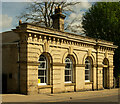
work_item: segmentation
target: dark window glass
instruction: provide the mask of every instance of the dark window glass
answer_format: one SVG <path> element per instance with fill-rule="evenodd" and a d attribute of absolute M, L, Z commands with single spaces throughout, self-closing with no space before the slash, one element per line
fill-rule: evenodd
<path fill-rule="evenodd" d="M 85 76 L 85 80 L 89 80 L 89 77 L 87 76 Z"/>
<path fill-rule="evenodd" d="M 88 69 L 90 67 L 87 65 L 86 64 L 85 69 Z"/>
<path fill-rule="evenodd" d="M 89 70 L 85 70 L 85 74 L 89 74 Z"/>
<path fill-rule="evenodd" d="M 38 70 L 38 75 L 44 75 L 44 70 Z"/>
<path fill-rule="evenodd" d="M 67 63 L 65 67 L 66 68 L 70 68 L 70 63 Z"/>
<path fill-rule="evenodd" d="M 65 76 L 65 81 L 69 81 L 69 76 Z"/>
<path fill-rule="evenodd" d="M 66 58 L 65 62 L 70 62 L 70 59 L 68 58 Z"/>
<path fill-rule="evenodd" d="M 88 59 L 87 61 L 86 59 L 85 64 L 89 63 Z"/>
<path fill-rule="evenodd" d="M 45 61 L 46 60 L 44 56 L 45 55 L 41 55 L 38 61 Z"/>
<path fill-rule="evenodd" d="M 44 78 L 45 77 L 39 77 L 40 81 L 40 83 L 45 83 Z"/>
<path fill-rule="evenodd" d="M 69 70 L 65 70 L 65 75 L 69 75 Z"/>
<path fill-rule="evenodd" d="M 37 67 L 40 68 L 45 68 L 45 62 L 41 62 L 39 66 Z"/>

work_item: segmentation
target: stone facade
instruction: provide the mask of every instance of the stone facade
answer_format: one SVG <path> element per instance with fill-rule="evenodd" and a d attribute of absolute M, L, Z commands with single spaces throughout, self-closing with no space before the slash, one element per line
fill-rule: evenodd
<path fill-rule="evenodd" d="M 82 36 L 75 34 L 64 32 L 61 30 L 47 28 L 28 23 L 21 23 L 17 28 L 13 30 L 18 37 L 17 38 L 19 39 L 18 44 L 18 51 L 16 51 L 12 52 L 17 54 L 18 54 L 19 58 L 17 62 L 17 60 L 11 60 L 14 62 L 19 66 L 15 66 L 8 72 L 11 72 L 14 77 L 15 72 L 18 76 L 16 79 L 17 83 L 15 83 L 11 84 L 12 85 L 7 87 L 10 92 L 17 92 L 25 94 L 51 93 L 55 93 L 72 91 L 91 90 L 97 90 L 107 88 L 113 88 L 113 68 L 114 70 L 113 59 L 114 51 L 117 47 L 111 42 L 106 41 L 98 39 L 95 39 L 84 36 Z M 40 64 L 39 59 L 41 55 L 44 55 L 47 59 L 47 73 L 45 78 L 47 80 L 45 85 L 40 84 L 41 80 L 38 82 L 39 73 L 38 72 L 38 67 Z M 66 83 L 65 81 L 65 77 L 66 57 L 69 57 L 72 61 L 71 83 Z M 88 82 L 85 78 L 87 70 L 85 73 L 86 62 L 86 59 L 91 60 L 90 69 L 89 73 L 91 73 L 89 78 L 90 78 Z M 14 90 L 9 89 L 14 86 L 16 86 L 16 91 Z M 12 80 L 7 82 L 10 84 L 11 83 L 15 80 L 12 78 Z M 9 50 L 8 49 L 6 54 L 11 52 L 13 51 Z M 4 51 L 7 48 L 3 48 Z M 3 66 L 5 70 L 5 65 Z M 14 57 L 10 55 L 12 57 L 10 58 Z M 3 59 L 5 58 L 4 56 Z M 8 66 L 7 69 L 8 71 Z M 2 71 L 5 72 L 7 71 Z"/>

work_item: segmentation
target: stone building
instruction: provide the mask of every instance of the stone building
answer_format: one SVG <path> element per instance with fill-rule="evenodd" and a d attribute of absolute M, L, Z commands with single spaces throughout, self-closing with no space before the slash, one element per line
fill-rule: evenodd
<path fill-rule="evenodd" d="M 75 34 L 66 32 L 64 32 L 64 20 L 65 16 L 61 13 L 60 8 L 56 9 L 55 14 L 51 16 L 53 20 L 53 25 L 54 29 L 39 26 L 34 24 L 26 23 L 22 23 L 12 31 L 8 32 L 5 32 L 2 34 L 3 38 L 3 59 L 2 57 L 3 65 L 3 89 L 9 93 L 19 93 L 28 94 L 49 93 L 53 93 L 73 91 L 90 90 L 97 90 L 107 88 L 113 88 L 113 73 L 114 69 L 113 60 L 114 51 L 117 47 L 111 42 L 106 41 L 98 39 L 95 39 L 88 37 Z"/>

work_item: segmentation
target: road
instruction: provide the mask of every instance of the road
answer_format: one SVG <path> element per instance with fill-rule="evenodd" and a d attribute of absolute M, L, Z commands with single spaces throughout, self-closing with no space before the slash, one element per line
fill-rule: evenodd
<path fill-rule="evenodd" d="M 62 102 L 62 104 L 71 104 L 71 103 L 73 104 L 78 102 L 78 104 L 81 104 L 82 101 L 82 104 L 93 104 L 93 101 L 95 104 L 97 103 L 95 102 L 101 102 L 96 104 L 99 104 L 101 104 L 102 101 L 102 103 L 103 104 L 104 101 L 105 103 L 106 104 L 114 104 L 114 102 L 116 102 L 115 104 L 118 104 L 118 100 L 119 102 L 120 100 L 117 99 L 120 98 L 120 97 L 118 97 L 120 91 L 118 90 L 120 89 L 104 89 L 106 90 L 91 91 L 75 92 L 62 93 L 54 94 L 46 94 L 30 95 L 14 94 L 4 94 L 0 95 L 2 96 L 2 101 L 3 103 L 1 104 L 42 104 L 41 102 L 43 102 L 43 104 L 48 103 L 51 104 L 59 104 L 59 102 Z M 19 103 L 16 103 L 17 102 Z"/>
<path fill-rule="evenodd" d="M 73 99 L 71 98 L 70 100 L 66 101 L 63 102 L 118 102 L 118 95 L 112 95 L 114 96 L 110 96 L 96 97 L 91 98 L 77 99 Z M 120 102 L 120 99 L 119 100 Z"/>

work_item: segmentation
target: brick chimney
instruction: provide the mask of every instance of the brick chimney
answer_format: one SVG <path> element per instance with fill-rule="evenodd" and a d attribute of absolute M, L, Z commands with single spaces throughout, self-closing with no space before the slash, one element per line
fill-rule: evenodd
<path fill-rule="evenodd" d="M 55 14 L 51 16 L 51 17 L 53 21 L 53 28 L 56 29 L 61 30 L 59 31 L 64 31 L 64 20 L 66 16 L 62 14 L 61 7 L 59 6 L 55 8 Z"/>

